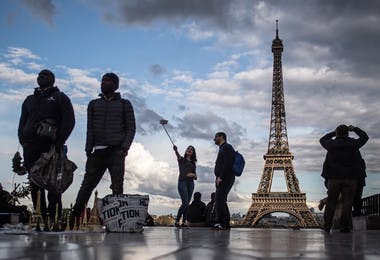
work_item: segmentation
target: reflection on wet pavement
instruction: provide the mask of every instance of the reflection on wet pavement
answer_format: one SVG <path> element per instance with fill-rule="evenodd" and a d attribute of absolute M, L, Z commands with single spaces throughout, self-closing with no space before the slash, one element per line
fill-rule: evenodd
<path fill-rule="evenodd" d="M 356 231 L 350 234 L 335 232 L 329 234 L 317 229 L 303 229 L 299 230 L 283 229 L 250 229 L 238 228 L 227 231 L 211 230 L 207 228 L 194 228 L 178 229 L 170 227 L 150 227 L 145 229 L 143 233 L 136 234 L 130 233 L 88 233 L 74 232 L 52 233 L 42 233 L 27 235 L 13 235 L 0 233 L 0 259 L 10 259 L 14 258 L 29 259 L 52 259 L 56 260 L 63 259 L 157 259 L 219 259 L 249 259 L 284 258 L 319 259 L 323 258 L 338 259 L 380 259 L 380 231 Z"/>

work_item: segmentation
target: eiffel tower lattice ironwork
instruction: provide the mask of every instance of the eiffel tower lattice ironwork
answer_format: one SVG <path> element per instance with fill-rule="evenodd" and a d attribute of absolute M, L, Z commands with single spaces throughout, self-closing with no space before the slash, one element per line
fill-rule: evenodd
<path fill-rule="evenodd" d="M 290 153 L 289 148 L 286 124 L 283 83 L 281 54 L 282 56 L 283 46 L 282 41 L 278 35 L 278 20 L 276 20 L 276 38 L 272 41 L 273 63 L 272 103 L 269 140 L 267 153 L 264 155 L 265 165 L 257 192 L 252 194 L 252 203 L 243 222 L 244 225 L 255 226 L 261 218 L 268 214 L 276 212 L 285 212 L 297 218 L 301 227 L 318 227 L 319 225 L 311 213 L 306 204 L 306 194 L 300 191 L 298 179 L 295 174 L 292 162 L 294 156 Z M 271 192 L 274 170 L 279 170 L 284 172 L 287 188 L 287 192 Z"/>

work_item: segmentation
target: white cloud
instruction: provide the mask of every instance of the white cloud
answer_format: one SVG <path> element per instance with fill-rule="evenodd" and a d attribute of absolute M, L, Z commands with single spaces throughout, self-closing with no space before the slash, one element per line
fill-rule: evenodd
<path fill-rule="evenodd" d="M 12 67 L 10 64 L 4 63 L 0 63 L 0 80 L 13 84 L 18 84 L 29 85 L 33 86 L 35 84 L 36 80 L 36 75 L 31 73 L 26 73 L 24 70 Z"/>
<path fill-rule="evenodd" d="M 210 38 L 214 36 L 214 32 L 209 30 L 205 30 L 195 22 L 191 22 L 182 26 L 182 30 L 184 30 L 188 38 L 195 41 L 205 40 Z"/>
<path fill-rule="evenodd" d="M 44 67 L 40 64 L 34 62 L 30 62 L 26 65 L 30 70 L 37 71 L 41 71 Z"/>
<path fill-rule="evenodd" d="M 32 52 L 32 51 L 26 48 L 14 47 L 9 47 L 8 49 L 8 53 L 5 55 L 4 56 L 11 59 L 15 59 L 17 58 L 21 59 L 20 61 L 27 59 L 40 60 L 40 57 Z"/>
<path fill-rule="evenodd" d="M 96 78 L 92 76 L 90 71 L 88 70 L 79 69 L 71 68 L 67 68 L 66 72 L 68 75 L 68 80 L 69 84 L 73 87 L 72 89 L 68 89 L 72 97 L 82 98 L 88 96 L 86 97 L 90 97 L 94 98 L 98 95 L 100 87 L 100 83 Z"/>
<path fill-rule="evenodd" d="M 128 155 L 126 159 L 125 190 L 130 191 L 130 190 L 149 193 L 149 194 L 164 195 L 173 197 L 175 193 L 178 173 L 177 174 L 177 169 L 170 168 L 169 163 L 156 160 L 152 154 L 144 148 L 143 144 L 135 142 L 132 145 Z"/>

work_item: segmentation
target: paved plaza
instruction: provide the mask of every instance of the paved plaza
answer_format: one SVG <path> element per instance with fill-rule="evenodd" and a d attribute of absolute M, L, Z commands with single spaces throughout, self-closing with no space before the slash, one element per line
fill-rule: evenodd
<path fill-rule="evenodd" d="M 351 233 L 332 232 L 330 235 L 319 229 L 302 229 L 298 230 L 286 229 L 260 229 L 234 228 L 228 231 L 211 230 L 207 228 L 187 228 L 179 229 L 171 227 L 146 227 L 143 233 L 105 233 L 75 232 L 20 234 L 12 234 L 0 233 L 0 259 L 63 259 L 67 260 L 84 259 L 177 259 L 185 260 L 190 259 L 198 260 L 209 259 L 342 259 L 380 259 L 380 231 L 355 231 Z"/>

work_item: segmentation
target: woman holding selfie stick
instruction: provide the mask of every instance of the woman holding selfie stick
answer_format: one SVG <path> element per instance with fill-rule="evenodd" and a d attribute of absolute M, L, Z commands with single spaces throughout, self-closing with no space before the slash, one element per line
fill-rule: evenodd
<path fill-rule="evenodd" d="M 187 219 L 189 205 L 192 195 L 194 188 L 194 182 L 197 178 L 196 171 L 196 163 L 197 161 L 195 148 L 191 145 L 187 147 L 184 156 L 181 156 L 178 152 L 177 146 L 174 145 L 173 148 L 177 157 L 179 167 L 178 190 L 182 203 L 178 211 L 175 223 L 175 227 L 186 227 L 188 226 L 186 221 Z M 181 218 L 182 216 L 182 225 L 179 224 Z"/>

